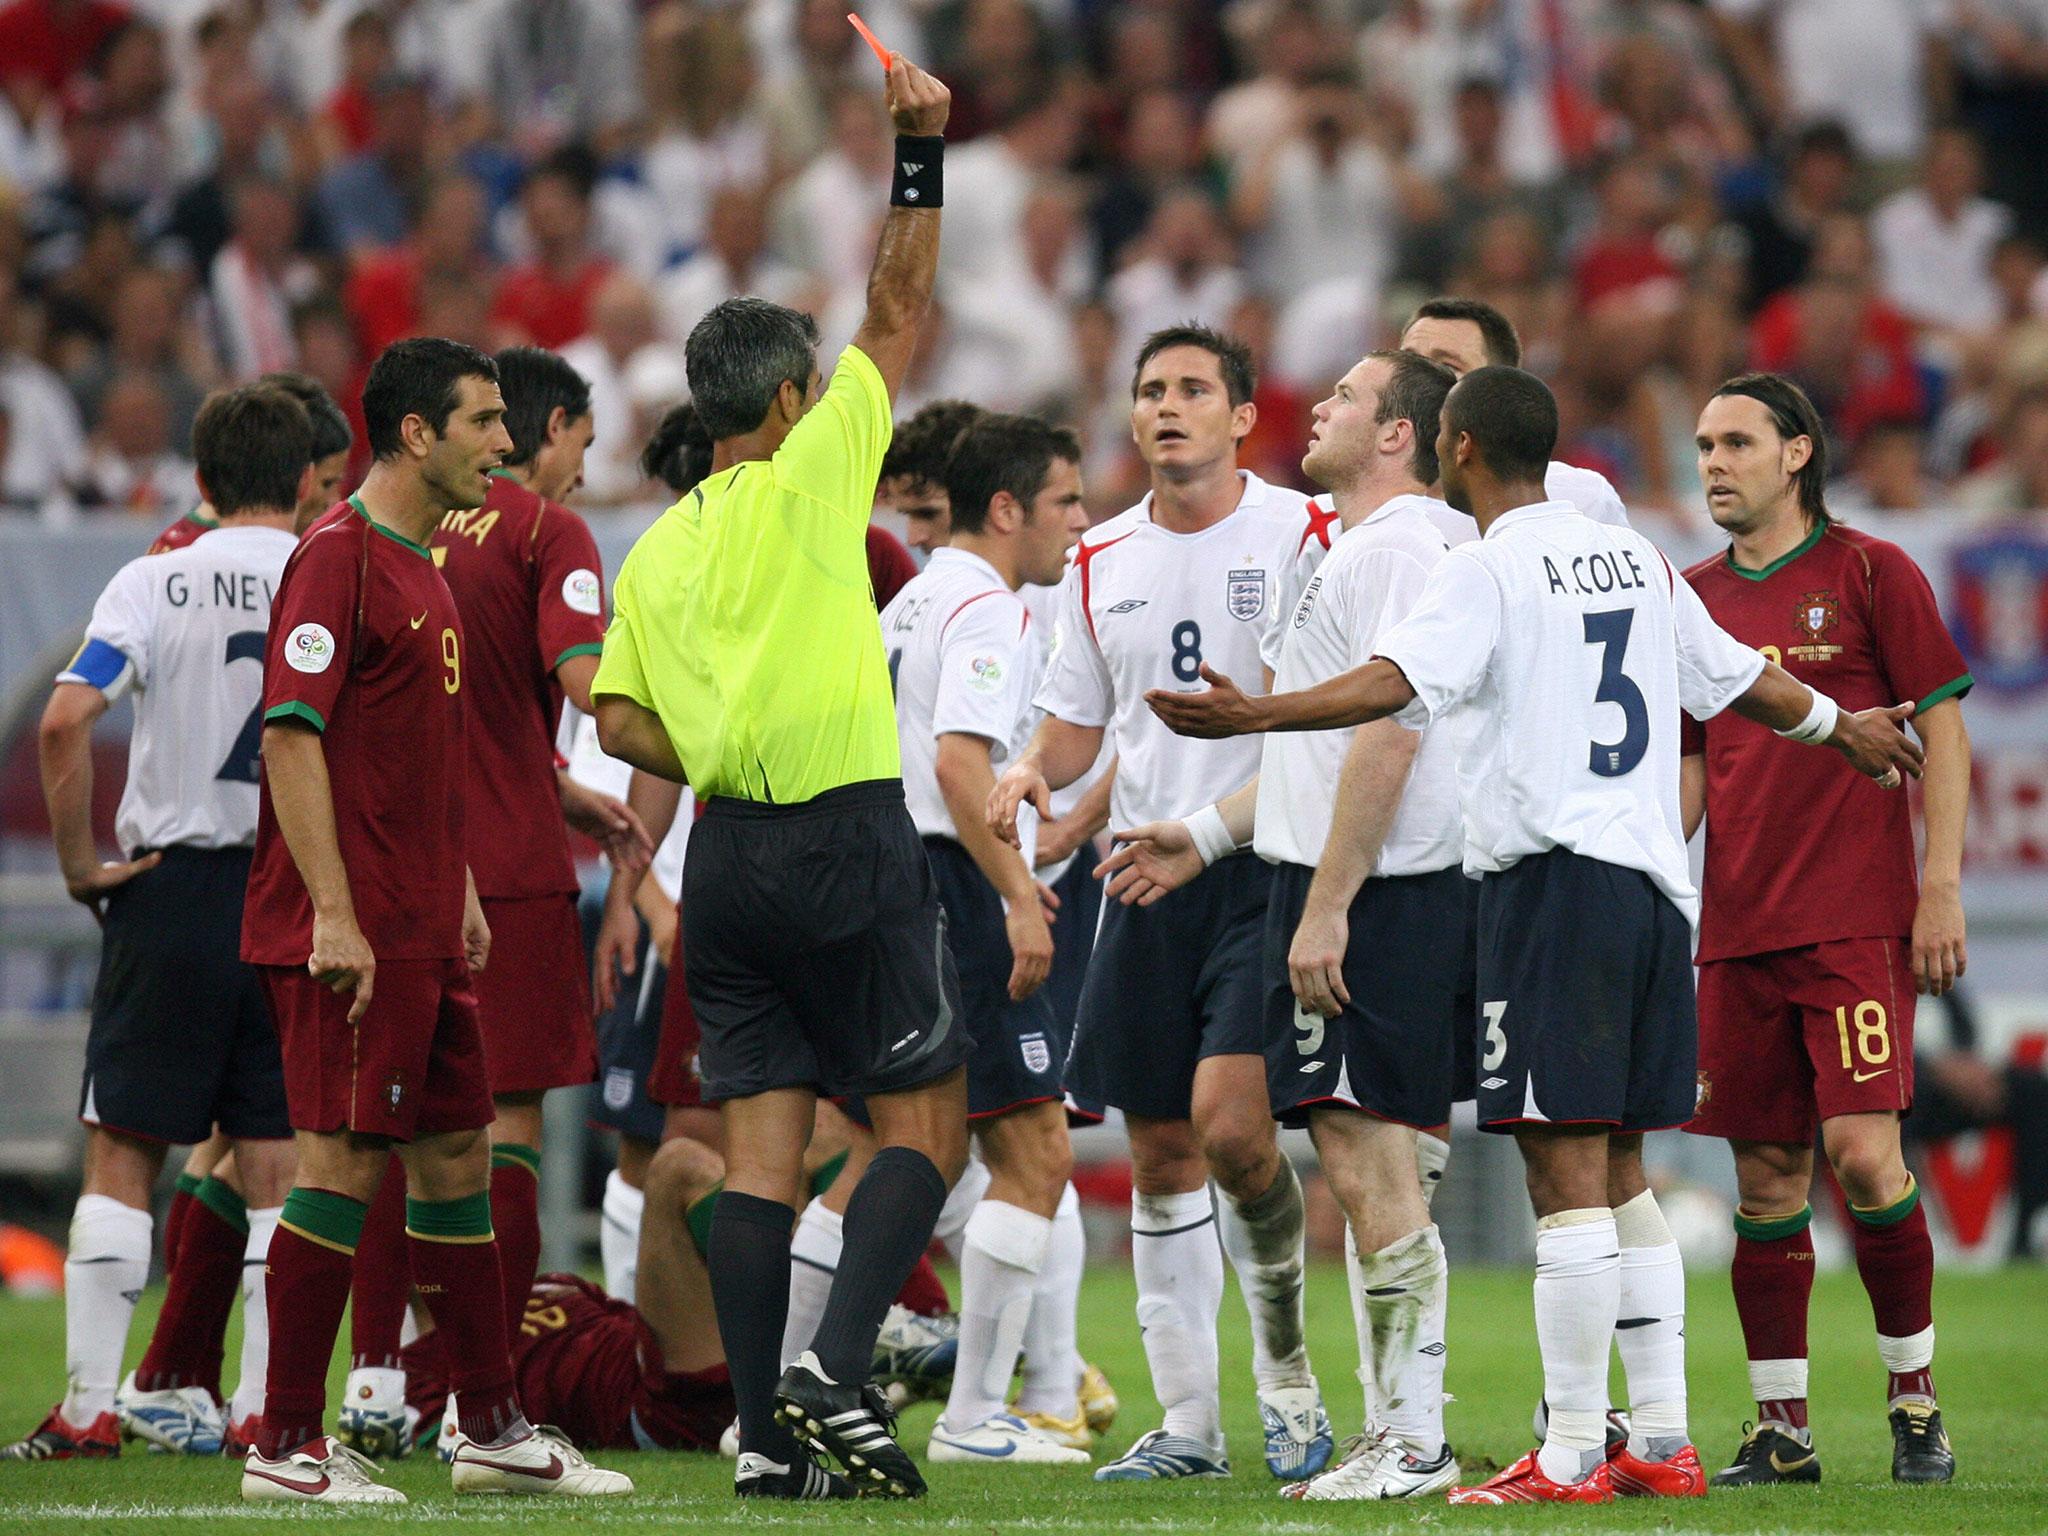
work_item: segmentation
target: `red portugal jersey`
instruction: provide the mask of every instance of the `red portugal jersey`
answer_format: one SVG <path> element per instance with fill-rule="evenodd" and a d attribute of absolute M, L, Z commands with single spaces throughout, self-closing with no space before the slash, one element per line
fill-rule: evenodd
<path fill-rule="evenodd" d="M 866 552 L 872 591 L 878 611 L 885 609 L 905 584 L 919 573 L 916 561 L 900 540 L 883 528 L 870 524 L 866 531 Z"/>
<path fill-rule="evenodd" d="M 498 474 L 482 507 L 449 512 L 429 544 L 463 618 L 467 673 L 462 692 L 469 718 L 467 785 L 470 866 L 481 897 L 512 898 L 576 892 L 579 887 L 563 823 L 555 774 L 555 738 L 563 697 L 553 673 L 569 657 L 601 653 L 604 629 L 601 562 L 593 537 L 581 517 Z"/>
<path fill-rule="evenodd" d="M 1849 938 L 1909 936 L 1917 902 L 1915 850 L 1906 795 L 1877 786 L 1833 752 L 1787 741 L 1730 710 L 1704 723 L 1683 719 L 1683 751 L 1706 756 L 1706 849 L 1698 959 L 1703 962 Z M 1899 547 L 1851 528 L 1825 522 L 1797 548 L 1761 571 L 1739 570 L 1724 553 L 1685 573 L 1712 616 L 1727 631 L 1853 712 L 1912 700 L 1924 709 L 1967 692 L 1972 682 L 1922 572 Z"/>
<path fill-rule="evenodd" d="M 615 1449 L 711 1449 L 733 1415 L 722 1371 L 680 1377 L 668 1374 L 653 1330 L 634 1306 L 571 1274 L 544 1274 L 535 1279 L 513 1348 L 516 1382 L 522 1406 L 533 1422 L 554 1424 L 580 1447 Z"/>
<path fill-rule="evenodd" d="M 202 517 L 200 508 L 196 508 L 164 529 L 146 551 L 147 555 L 157 555 L 190 545 L 204 534 L 219 526 L 217 518 Z"/>
<path fill-rule="evenodd" d="M 459 958 L 464 901 L 465 653 L 457 607 L 428 550 L 373 522 L 353 496 L 315 521 L 288 562 L 272 606 L 262 703 L 266 722 L 294 718 L 321 732 L 340 848 L 359 926 L 379 959 Z M 242 958 L 255 964 L 300 965 L 311 954 L 311 901 L 277 825 L 266 769 L 243 927 Z"/>

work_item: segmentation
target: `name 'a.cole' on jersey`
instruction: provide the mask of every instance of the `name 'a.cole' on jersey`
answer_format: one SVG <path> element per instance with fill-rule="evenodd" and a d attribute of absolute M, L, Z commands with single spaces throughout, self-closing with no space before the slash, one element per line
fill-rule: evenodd
<path fill-rule="evenodd" d="M 1263 692 L 1262 644 L 1283 603 L 1283 580 L 1298 551 L 1307 498 L 1240 469 L 1242 496 L 1233 513 L 1198 533 L 1174 533 L 1152 521 L 1152 496 L 1087 532 L 1060 589 L 1055 646 L 1035 702 L 1048 714 L 1075 725 L 1109 728 L 1119 763 L 1112 795 L 1112 824 L 1122 827 L 1184 815 L 1237 789 L 1258 771 L 1261 750 L 1256 738 L 1197 740 L 1175 736 L 1143 701 L 1148 689 L 1200 690 L 1203 664 L 1230 677 L 1249 693 Z"/>
<path fill-rule="evenodd" d="M 95 687 L 111 702 L 135 692 L 135 719 L 125 783 L 116 817 L 116 838 L 126 851 L 182 845 L 205 848 L 252 847 L 257 823 L 264 653 L 272 600 L 297 540 L 281 528 L 229 524 L 181 548 L 132 560 L 117 573 L 95 605 L 83 647 L 56 680 Z"/>

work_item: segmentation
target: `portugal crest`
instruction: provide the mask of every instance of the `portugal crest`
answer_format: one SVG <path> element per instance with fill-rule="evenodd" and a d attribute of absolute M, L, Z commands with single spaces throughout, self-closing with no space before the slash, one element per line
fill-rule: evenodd
<path fill-rule="evenodd" d="M 1258 618 L 1266 606 L 1266 571 L 1262 568 L 1228 570 L 1227 580 L 1227 610 L 1234 619 L 1248 621 Z"/>
<path fill-rule="evenodd" d="M 1823 590 L 1805 593 L 1800 599 L 1795 621 L 1799 629 L 1812 640 L 1819 640 L 1836 626 L 1839 620 L 1839 601 L 1833 592 Z"/>

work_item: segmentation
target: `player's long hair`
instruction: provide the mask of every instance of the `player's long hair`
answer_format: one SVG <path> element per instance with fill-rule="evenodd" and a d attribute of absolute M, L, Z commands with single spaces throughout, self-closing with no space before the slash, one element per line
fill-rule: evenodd
<path fill-rule="evenodd" d="M 641 455 L 641 468 L 648 477 L 661 480 L 677 496 L 685 494 L 710 473 L 713 456 L 713 444 L 692 403 L 685 402 L 670 409 L 655 428 Z"/>
<path fill-rule="evenodd" d="M 1802 388 L 1784 375 L 1757 371 L 1729 378 L 1714 393 L 1714 397 L 1741 396 L 1753 399 L 1767 409 L 1782 440 L 1805 436 L 1811 444 L 1809 459 L 1794 476 L 1799 504 L 1809 526 L 1832 519 L 1824 500 L 1828 473 L 1828 450 L 1826 432 L 1818 411 Z"/>

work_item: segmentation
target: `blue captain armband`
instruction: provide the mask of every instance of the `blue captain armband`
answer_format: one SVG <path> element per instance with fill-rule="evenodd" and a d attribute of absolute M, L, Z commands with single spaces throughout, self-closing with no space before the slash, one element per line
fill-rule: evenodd
<path fill-rule="evenodd" d="M 85 684 L 109 695 L 132 669 L 132 664 L 127 656 L 115 646 L 101 639 L 89 638 L 71 662 L 57 677 L 56 682 Z"/>

